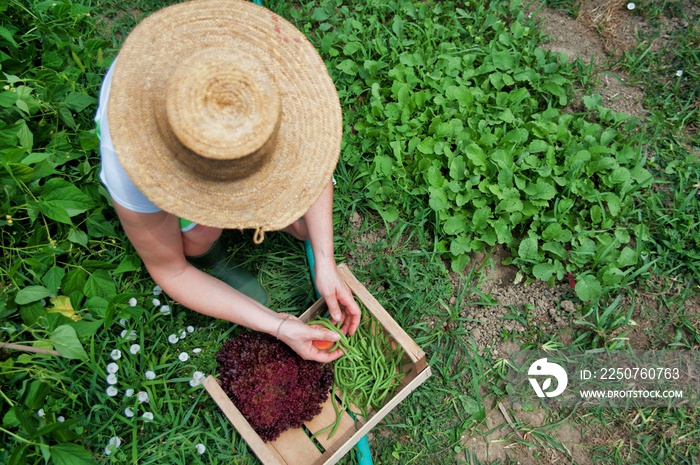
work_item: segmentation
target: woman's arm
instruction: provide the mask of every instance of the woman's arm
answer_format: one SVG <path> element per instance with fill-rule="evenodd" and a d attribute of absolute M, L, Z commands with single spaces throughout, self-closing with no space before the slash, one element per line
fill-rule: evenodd
<path fill-rule="evenodd" d="M 314 254 L 316 282 L 316 287 L 327 303 L 331 316 L 334 320 L 343 322 L 343 330 L 352 336 L 360 324 L 361 312 L 351 291 L 339 274 L 334 256 L 333 218 L 332 214 L 333 204 L 333 184 L 330 180 L 321 196 L 304 215 L 304 219 Z"/>
<path fill-rule="evenodd" d="M 182 239 L 178 220 L 175 216 L 163 211 L 149 214 L 137 213 L 124 208 L 115 203 L 115 208 L 126 233 L 153 279 L 170 298 L 191 309 L 214 318 L 221 319 L 245 326 L 254 330 L 277 336 L 304 358 L 324 362 L 332 361 L 342 355 L 340 349 L 330 354 L 313 347 L 312 340 L 325 340 L 334 341 L 338 339 L 338 335 L 331 331 L 311 327 L 293 317 L 283 323 L 287 315 L 277 313 L 234 289 L 223 282 L 199 270 L 187 262 L 183 250 Z"/>

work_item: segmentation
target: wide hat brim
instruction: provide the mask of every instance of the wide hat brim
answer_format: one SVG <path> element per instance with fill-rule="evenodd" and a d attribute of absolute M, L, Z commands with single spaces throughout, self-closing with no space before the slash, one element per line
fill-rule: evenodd
<path fill-rule="evenodd" d="M 132 181 L 155 205 L 172 214 L 205 225 L 222 228 L 255 229 L 259 232 L 281 229 L 301 217 L 319 197 L 329 182 L 339 157 L 342 134 L 342 115 L 337 92 L 321 57 L 304 35 L 289 22 L 267 9 L 242 0 L 196 0 L 170 6 L 147 17 L 129 34 L 119 54 L 115 67 L 108 105 L 110 132 L 119 159 Z M 178 65 L 199 51 L 207 48 L 242 50 L 260 60 L 272 75 L 278 89 L 281 112 L 273 151 L 240 176 L 213 176 L 194 170 L 181 160 L 184 147 L 163 129 L 166 83 Z"/>

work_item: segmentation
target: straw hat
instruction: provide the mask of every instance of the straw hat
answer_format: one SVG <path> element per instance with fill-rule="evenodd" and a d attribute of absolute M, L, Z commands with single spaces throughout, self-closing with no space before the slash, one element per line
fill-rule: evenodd
<path fill-rule="evenodd" d="M 108 105 L 110 132 L 119 159 L 130 178 L 151 201 L 165 211 L 198 223 L 221 228 L 256 229 L 255 242 L 261 242 L 265 231 L 281 229 L 301 217 L 318 198 L 330 180 L 338 159 L 342 134 L 342 115 L 336 89 L 319 54 L 302 33 L 287 21 L 265 8 L 240 0 L 196 0 L 170 6 L 147 17 L 128 36 L 117 58 Z"/>

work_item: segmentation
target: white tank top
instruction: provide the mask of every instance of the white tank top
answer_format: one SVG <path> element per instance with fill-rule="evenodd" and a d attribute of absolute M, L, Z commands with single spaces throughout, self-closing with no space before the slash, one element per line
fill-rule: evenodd
<path fill-rule="evenodd" d="M 98 109 L 95 117 L 100 141 L 101 165 L 100 179 L 114 201 L 126 209 L 139 213 L 154 213 L 162 210 L 151 202 L 136 186 L 130 179 L 119 161 L 110 136 L 107 114 L 107 107 L 115 61 L 109 69 L 105 77 L 100 91 Z"/>

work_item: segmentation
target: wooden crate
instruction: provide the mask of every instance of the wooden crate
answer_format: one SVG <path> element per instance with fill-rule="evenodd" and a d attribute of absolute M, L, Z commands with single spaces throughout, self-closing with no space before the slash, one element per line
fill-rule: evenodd
<path fill-rule="evenodd" d="M 203 382 L 204 386 L 219 407 L 263 464 L 268 465 L 327 465 L 334 464 L 356 445 L 355 444 L 363 437 L 405 398 L 431 375 L 431 370 L 427 363 L 425 354 L 420 348 L 358 280 L 354 276 L 345 264 L 339 266 L 341 275 L 356 297 L 382 326 L 383 330 L 405 351 L 404 378 L 394 394 L 379 411 L 371 411 L 368 418 L 357 418 L 357 422 L 345 411 L 340 426 L 332 438 L 328 439 L 327 433 L 323 433 L 314 439 L 326 452 L 321 452 L 308 436 L 335 422 L 336 416 L 330 398 L 324 405 L 321 413 L 304 425 L 310 433 L 300 428 L 285 431 L 279 438 L 272 442 L 264 443 L 223 390 L 215 377 L 209 376 Z M 300 318 L 306 322 L 327 310 L 325 302 L 321 299 L 312 305 Z"/>

